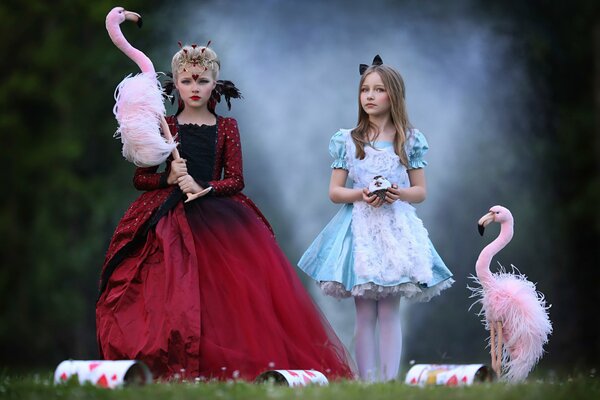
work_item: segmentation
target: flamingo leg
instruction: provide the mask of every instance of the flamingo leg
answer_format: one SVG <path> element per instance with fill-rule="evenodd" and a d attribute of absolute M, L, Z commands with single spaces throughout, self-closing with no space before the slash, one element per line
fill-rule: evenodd
<path fill-rule="evenodd" d="M 503 346 L 503 325 L 501 321 L 496 321 L 497 327 L 497 331 L 498 339 L 497 337 L 498 349 L 497 359 L 498 377 L 502 371 Z"/>
<path fill-rule="evenodd" d="M 494 370 L 498 377 L 497 362 L 496 355 L 497 355 L 495 339 L 496 334 L 495 329 L 495 323 L 491 321 L 489 322 L 490 330 L 490 346 L 491 362 L 492 370 Z"/>
<path fill-rule="evenodd" d="M 161 128 L 163 135 L 167 140 L 167 141 L 172 142 L 173 140 L 168 124 L 164 116 L 161 116 Z M 187 198 L 185 201 L 186 203 L 195 199 L 209 192 L 212 188 L 204 188 L 202 191 L 193 194 L 191 193 L 187 193 Z M 179 159 L 180 155 L 176 147 L 172 152 L 172 154 L 174 159 Z"/>

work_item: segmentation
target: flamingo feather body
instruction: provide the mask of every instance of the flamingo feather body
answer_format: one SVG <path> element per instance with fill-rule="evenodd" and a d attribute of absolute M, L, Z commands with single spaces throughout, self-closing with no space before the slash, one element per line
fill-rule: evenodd
<path fill-rule="evenodd" d="M 164 117 L 165 111 L 163 100 L 163 91 L 151 60 L 142 52 L 131 45 L 121 32 L 120 24 L 128 19 L 139 23 L 141 19 L 138 14 L 116 6 L 108 14 L 106 18 L 106 28 L 113 43 L 140 68 L 141 73 L 133 76 L 129 75 L 115 89 L 115 104 L 113 111 L 118 122 L 118 127 L 114 136 L 121 139 L 123 145 L 122 154 L 129 161 L 140 167 L 149 167 L 161 164 L 166 160 L 177 145 L 170 137 L 170 132 L 163 132 L 167 138 L 161 136 L 161 122 Z"/>
<path fill-rule="evenodd" d="M 501 231 L 498 237 L 481 252 L 476 265 L 477 276 L 470 277 L 477 287 L 468 287 L 472 293 L 471 298 L 478 298 L 471 307 L 477 304 L 482 305 L 478 315 L 483 316 L 482 322 L 487 330 L 491 330 L 490 324 L 502 321 L 502 377 L 509 382 L 522 382 L 544 354 L 543 346 L 548 342 L 548 337 L 552 332 L 552 326 L 548 313 L 549 307 L 543 294 L 537 290 L 536 285 L 512 265 L 512 272 L 506 271 L 501 264 L 498 272 L 493 273 L 488 269 L 492 258 L 511 240 L 513 233 L 513 217 L 505 207 L 495 206 L 489 211 L 487 223 L 493 221 L 501 223 Z M 491 347 L 492 340 L 490 336 L 487 343 Z"/>
<path fill-rule="evenodd" d="M 503 321 L 503 377 L 510 382 L 520 382 L 526 379 L 530 372 L 543 356 L 543 347 L 548 341 L 548 337 L 552 331 L 552 326 L 548 316 L 548 308 L 544 295 L 536 289 L 535 284 L 530 281 L 513 266 L 513 273 L 506 272 L 501 265 L 499 272 L 493 274 L 493 282 L 484 290 L 478 278 L 472 275 L 471 280 L 480 287 L 471 288 L 472 296 L 479 299 L 472 305 L 481 304 L 481 309 L 478 315 L 485 316 L 482 320 L 487 330 L 490 330 L 489 321 Z"/>
<path fill-rule="evenodd" d="M 158 165 L 165 161 L 176 147 L 176 143 L 169 143 L 159 134 L 160 130 L 161 116 L 165 114 L 165 108 L 163 100 L 163 90 L 156 78 L 156 73 L 148 72 L 126 77 L 118 86 L 115 92 L 115 104 L 113 111 L 118 123 L 118 128 L 114 136 L 121 139 L 123 145 L 122 152 L 124 158 L 140 167 L 148 167 Z"/>

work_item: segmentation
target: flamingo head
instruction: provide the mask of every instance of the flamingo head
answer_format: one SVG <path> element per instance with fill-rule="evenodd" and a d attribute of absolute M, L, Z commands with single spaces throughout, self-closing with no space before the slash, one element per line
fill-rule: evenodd
<path fill-rule="evenodd" d="M 127 20 L 135 22 L 141 29 L 142 26 L 142 20 L 141 16 L 137 13 L 130 11 L 125 10 L 123 7 L 115 7 L 107 14 L 106 21 L 106 26 L 113 25 L 118 25 Z"/>
<path fill-rule="evenodd" d="M 486 226 L 493 222 L 502 224 L 508 222 L 512 224 L 513 218 L 512 214 L 507 208 L 497 205 L 491 208 L 488 213 L 481 217 L 478 222 L 478 231 L 482 237 Z"/>

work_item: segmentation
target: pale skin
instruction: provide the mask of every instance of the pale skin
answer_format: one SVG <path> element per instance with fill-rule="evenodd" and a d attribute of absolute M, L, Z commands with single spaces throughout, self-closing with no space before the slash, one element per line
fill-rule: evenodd
<path fill-rule="evenodd" d="M 184 108 L 181 113 L 177 116 L 179 124 L 216 125 L 216 116 L 209 111 L 207 106 L 212 92 L 216 85 L 216 81 L 212 71 L 199 67 L 194 67 L 188 66 L 185 71 L 178 72 L 175 83 L 175 85 L 184 104 Z M 177 184 L 184 193 L 200 193 L 205 189 L 194 180 L 188 173 L 185 159 L 179 158 L 171 162 L 171 167 L 170 172 L 167 178 L 167 184 L 172 185 Z"/>
<path fill-rule="evenodd" d="M 345 187 L 348 176 L 348 171 L 343 169 L 333 169 L 329 189 L 329 197 L 333 203 L 351 203 L 362 201 L 373 207 L 379 207 L 386 203 L 390 204 L 398 200 L 414 203 L 419 203 L 425 200 L 426 194 L 426 182 L 424 170 L 420 168 L 407 170 L 410 183 L 410 188 L 399 188 L 396 182 L 392 182 L 392 187 L 388 189 L 384 201 L 375 195 L 368 196 L 368 188 L 356 189 Z M 396 133 L 390 113 L 390 101 L 385 87 L 378 73 L 374 71 L 366 77 L 360 91 L 360 101 L 364 111 L 368 114 L 370 120 L 377 128 L 379 132 L 370 132 L 369 141 L 378 134 L 377 141 L 393 141 Z"/>

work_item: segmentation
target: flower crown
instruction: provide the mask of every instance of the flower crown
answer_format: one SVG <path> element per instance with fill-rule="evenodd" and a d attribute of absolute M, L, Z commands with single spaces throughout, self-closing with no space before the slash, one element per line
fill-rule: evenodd
<path fill-rule="evenodd" d="M 202 48 L 198 53 L 195 49 L 199 46 L 195 44 L 190 45 L 192 52 L 185 48 L 179 40 L 178 44 L 182 51 L 182 55 L 179 59 L 176 65 L 177 67 L 177 71 L 181 71 L 186 72 L 186 66 L 199 67 L 203 67 L 205 71 L 209 69 L 214 71 L 216 62 L 217 68 L 221 66 L 218 60 L 211 57 L 206 51 L 212 41 L 208 42 L 206 46 Z"/>

